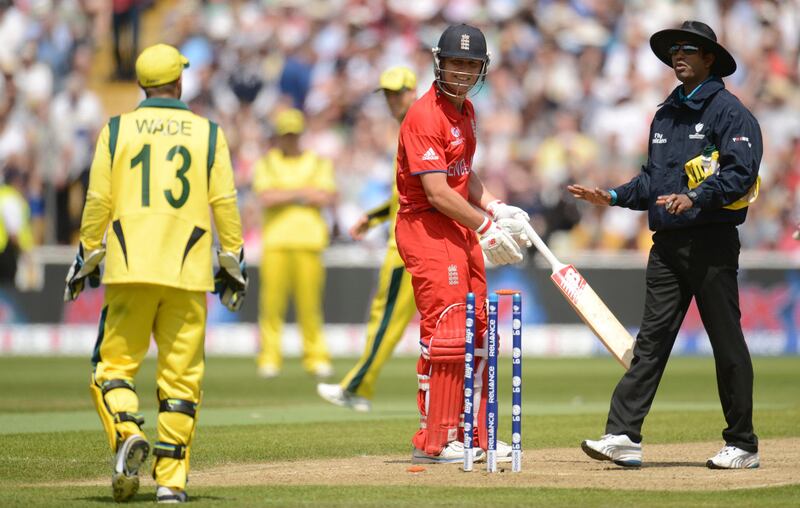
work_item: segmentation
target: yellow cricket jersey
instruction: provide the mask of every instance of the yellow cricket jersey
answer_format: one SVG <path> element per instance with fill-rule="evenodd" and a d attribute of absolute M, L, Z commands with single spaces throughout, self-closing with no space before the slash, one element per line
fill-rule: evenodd
<path fill-rule="evenodd" d="M 4 205 L 6 201 L 13 202 L 13 206 L 19 207 L 22 213 L 22 222 L 20 230 L 17 233 L 17 243 L 21 251 L 26 252 L 32 249 L 34 244 L 33 232 L 31 228 L 30 208 L 28 202 L 22 194 L 16 189 L 9 185 L 0 185 L 0 206 Z M 0 218 L 0 252 L 4 252 L 9 242 L 9 235 L 5 223 Z"/>
<path fill-rule="evenodd" d="M 396 183 L 396 179 L 393 180 L 391 197 L 383 204 L 367 212 L 367 216 L 369 219 L 369 226 L 370 228 L 389 220 L 389 236 L 387 246 L 396 248 L 395 231 L 395 226 L 397 218 L 397 214 L 399 207 L 399 195 Z M 396 159 L 393 168 L 393 174 L 396 174 Z"/>
<path fill-rule="evenodd" d="M 271 149 L 256 165 L 253 187 L 254 191 L 259 194 L 267 190 L 288 190 L 304 188 L 313 188 L 330 192 L 336 192 L 332 162 L 309 151 L 295 157 L 287 157 L 278 149 Z M 323 217 L 319 208 L 297 203 L 269 207 L 264 210 L 262 239 L 265 249 L 286 248 L 297 248 L 315 250 L 321 250 L 328 246 L 329 240 L 328 226 Z"/>
<path fill-rule="evenodd" d="M 191 112 L 185 104 L 176 99 L 150 98 L 142 102 L 135 111 L 112 118 L 101 132 L 90 172 L 90 179 L 81 227 L 81 241 L 87 251 L 99 248 L 108 227 L 104 283 L 149 283 L 196 291 L 213 290 L 212 261 L 212 234 L 209 204 L 212 208 L 222 250 L 236 252 L 242 247 L 242 234 L 229 151 L 223 131 L 214 123 Z"/>

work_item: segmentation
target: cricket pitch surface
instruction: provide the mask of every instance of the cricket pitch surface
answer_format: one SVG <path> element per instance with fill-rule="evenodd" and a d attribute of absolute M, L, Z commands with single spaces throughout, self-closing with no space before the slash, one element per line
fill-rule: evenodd
<path fill-rule="evenodd" d="M 763 439 L 760 443 L 761 467 L 749 470 L 712 470 L 705 467 L 706 459 L 718 453 L 721 443 L 646 444 L 643 449 L 644 466 L 636 469 L 621 468 L 611 463 L 592 460 L 581 451 L 578 443 L 572 448 L 539 449 L 524 451 L 522 473 L 511 473 L 509 463 L 498 464 L 500 472 L 492 474 L 485 473 L 485 463 L 477 463 L 472 473 L 462 472 L 460 464 L 438 465 L 420 465 L 423 471 L 411 472 L 410 455 L 378 456 L 241 464 L 234 463 L 201 470 L 192 470 L 191 486 L 300 485 L 355 485 L 418 486 L 511 487 L 594 488 L 622 490 L 689 491 L 744 489 L 800 484 L 800 438 Z M 85 484 L 106 484 L 109 479 L 103 478 Z M 147 475 L 143 475 L 142 484 L 153 483 Z"/>

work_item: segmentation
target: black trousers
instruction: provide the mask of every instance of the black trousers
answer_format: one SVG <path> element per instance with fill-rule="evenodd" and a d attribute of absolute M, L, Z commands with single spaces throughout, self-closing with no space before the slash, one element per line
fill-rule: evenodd
<path fill-rule="evenodd" d="M 646 290 L 644 316 L 634 349 L 631 367 L 619 382 L 612 397 L 605 433 L 627 435 L 635 442 L 641 442 L 641 427 L 650 408 L 680 327 L 693 297 L 710 340 L 715 360 L 718 392 L 727 426 L 721 434 L 726 443 L 750 452 L 757 452 L 758 442 L 752 426 L 753 370 L 749 352 L 741 328 L 737 275 L 740 246 L 737 229 L 732 225 L 713 225 L 655 233 L 646 271 Z"/>

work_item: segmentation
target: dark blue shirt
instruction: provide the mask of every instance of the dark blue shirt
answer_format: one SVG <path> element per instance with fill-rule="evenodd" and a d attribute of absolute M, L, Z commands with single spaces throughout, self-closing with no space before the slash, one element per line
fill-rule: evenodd
<path fill-rule="evenodd" d="M 659 108 L 651 125 L 649 136 L 648 159 L 640 174 L 629 182 L 613 189 L 617 195 L 616 205 L 638 210 L 648 210 L 649 228 L 654 231 L 674 229 L 716 223 L 742 224 L 747 214 L 747 207 L 737 210 L 721 208 L 745 195 L 757 179 L 763 148 L 760 128 L 756 119 L 735 96 L 726 90 L 721 79 L 713 77 L 688 97 L 682 94 L 682 85 L 676 88 Z M 655 206 L 656 198 L 660 195 L 689 193 L 687 177 L 684 170 L 684 164 L 702 153 L 703 149 L 712 144 L 719 150 L 719 171 L 708 178 L 690 194 L 694 202 L 694 207 L 680 215 L 669 214 L 663 206 Z"/>

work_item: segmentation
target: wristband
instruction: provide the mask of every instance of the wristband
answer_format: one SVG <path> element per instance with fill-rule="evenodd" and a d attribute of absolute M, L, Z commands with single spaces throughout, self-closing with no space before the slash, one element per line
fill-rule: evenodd
<path fill-rule="evenodd" d="M 614 206 L 617 202 L 618 196 L 615 190 L 612 189 L 608 190 L 608 191 L 611 197 L 610 203 L 609 204 L 610 206 Z"/>
<path fill-rule="evenodd" d="M 484 220 L 479 227 L 474 230 L 480 235 L 482 235 L 486 233 L 491 227 L 493 223 L 491 219 L 489 217 L 485 217 Z"/>

